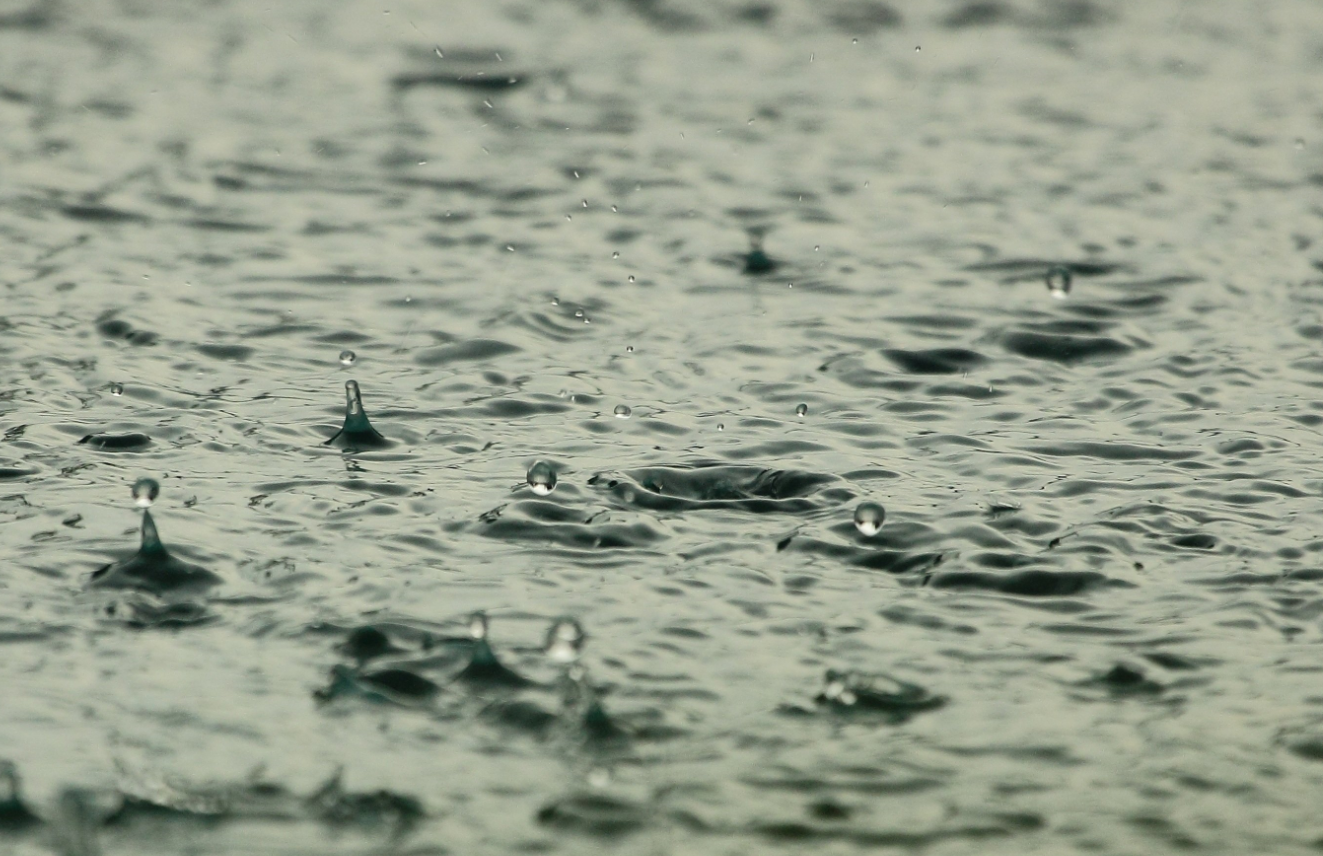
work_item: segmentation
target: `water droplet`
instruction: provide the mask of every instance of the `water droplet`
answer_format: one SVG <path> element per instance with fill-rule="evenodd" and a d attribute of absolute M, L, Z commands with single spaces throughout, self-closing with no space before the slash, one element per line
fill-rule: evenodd
<path fill-rule="evenodd" d="M 631 408 L 621 403 L 614 408 L 614 417 L 622 419 L 628 419 L 632 414 Z"/>
<path fill-rule="evenodd" d="M 444 53 L 439 45 L 434 47 L 434 51 L 438 58 L 444 58 Z"/>
<path fill-rule="evenodd" d="M 109 387 L 109 390 L 112 396 L 120 396 L 123 394 L 124 388 L 122 384 L 117 382 L 112 382 Z"/>
<path fill-rule="evenodd" d="M 611 207 L 612 212 L 618 212 L 618 208 L 614 203 Z"/>
<path fill-rule="evenodd" d="M 1050 294 L 1057 299 L 1065 299 L 1071 290 L 1072 278 L 1071 270 L 1064 266 L 1054 266 L 1048 270 L 1045 279 Z"/>
<path fill-rule="evenodd" d="M 852 38 L 852 44 L 857 45 L 858 43 L 858 38 Z"/>
<path fill-rule="evenodd" d="M 920 52 L 921 50 L 921 46 L 916 46 L 915 48 L 915 52 Z"/>
<path fill-rule="evenodd" d="M 815 245 L 814 248 L 814 252 L 819 252 L 820 250 L 820 245 Z"/>
<path fill-rule="evenodd" d="M 576 309 L 573 315 L 577 318 L 584 318 L 584 313 L 582 309 Z"/>
<path fill-rule="evenodd" d="M 476 640 L 482 640 L 486 639 L 488 632 L 488 619 L 485 613 L 480 610 L 471 614 L 469 618 L 468 627 L 470 636 Z"/>
<path fill-rule="evenodd" d="M 885 519 L 885 510 L 882 505 L 874 502 L 864 502 L 857 507 L 854 516 L 854 523 L 859 532 L 866 537 L 872 537 L 879 533 Z"/>
<path fill-rule="evenodd" d="M 1294 145 L 1297 150 L 1303 150 L 1306 144 L 1304 138 L 1298 138 L 1294 140 Z"/>
<path fill-rule="evenodd" d="M 620 255 L 618 251 L 614 251 L 612 254 L 612 259 L 618 259 Z"/>
<path fill-rule="evenodd" d="M 529 469 L 526 477 L 527 483 L 534 494 L 541 496 L 549 495 L 557 485 L 557 473 L 551 464 L 545 461 L 537 461 Z"/>
<path fill-rule="evenodd" d="M 628 283 L 633 283 L 637 280 L 636 279 L 634 275 L 629 275 L 627 279 Z"/>
<path fill-rule="evenodd" d="M 582 207 L 586 209 L 586 208 L 590 207 L 589 206 L 588 200 L 584 199 L 582 201 Z"/>
<path fill-rule="evenodd" d="M 141 508 L 147 508 L 151 506 L 159 495 L 160 485 L 156 480 L 144 477 L 139 479 L 133 484 L 131 493 L 136 505 Z"/>
<path fill-rule="evenodd" d="M 720 432 L 724 432 L 724 423 L 719 423 L 717 426 L 717 431 Z"/>
<path fill-rule="evenodd" d="M 544 650 L 548 658 L 554 663 L 568 665 L 577 662 L 582 652 L 586 636 L 580 624 L 572 618 L 562 618 L 555 621 L 548 630 Z"/>
<path fill-rule="evenodd" d="M 630 345 L 626 347 L 626 352 L 629 353 L 633 353 L 635 349 L 634 350 L 634 346 Z"/>
<path fill-rule="evenodd" d="M 558 298 L 556 297 L 552 297 L 551 300 L 551 304 L 554 306 L 559 306 L 560 303 Z"/>
<path fill-rule="evenodd" d="M 805 417 L 808 412 L 808 406 L 804 403 L 800 403 L 796 408 L 796 415 L 801 418 Z"/>
<path fill-rule="evenodd" d="M 356 361 L 356 355 L 354 351 L 347 349 L 341 351 L 338 358 L 341 365 L 347 367 L 354 365 Z"/>

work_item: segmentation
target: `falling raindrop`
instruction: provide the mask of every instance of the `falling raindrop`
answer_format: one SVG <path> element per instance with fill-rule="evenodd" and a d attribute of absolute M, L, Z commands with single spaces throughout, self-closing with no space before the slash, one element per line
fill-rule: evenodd
<path fill-rule="evenodd" d="M 526 477 L 527 483 L 534 494 L 541 496 L 549 495 L 555 489 L 557 482 L 557 473 L 551 464 L 545 461 L 537 461 L 529 469 Z"/>
<path fill-rule="evenodd" d="M 470 615 L 468 625 L 469 635 L 476 640 L 483 640 L 487 637 L 488 629 L 488 619 L 485 613 L 481 611 L 477 611 Z"/>
<path fill-rule="evenodd" d="M 633 353 L 635 349 L 634 350 L 634 346 L 630 345 L 626 347 L 626 352 L 629 353 Z"/>
<path fill-rule="evenodd" d="M 628 419 L 632 415 L 632 411 L 630 407 L 621 403 L 615 407 L 613 412 L 615 417 L 621 419 Z"/>
<path fill-rule="evenodd" d="M 612 254 L 612 259 L 618 259 L 620 255 L 618 251 L 614 251 Z"/>
<path fill-rule="evenodd" d="M 345 367 L 351 367 L 356 361 L 356 355 L 354 351 L 347 349 L 341 351 L 338 358 L 341 365 Z"/>
<path fill-rule="evenodd" d="M 141 508 L 147 508 L 151 506 L 159 495 L 160 485 L 156 480 L 146 477 L 138 479 L 133 485 L 131 492 L 136 505 Z"/>
<path fill-rule="evenodd" d="M 808 409 L 807 405 L 804 403 L 800 403 L 796 408 L 796 415 L 801 418 L 805 417 L 807 415 Z"/>
<path fill-rule="evenodd" d="M 629 275 L 627 279 L 629 283 L 633 283 L 637 280 L 636 279 L 634 275 Z"/>
<path fill-rule="evenodd" d="M 124 389 L 123 384 L 116 382 L 110 384 L 109 389 L 111 395 L 117 397 L 123 394 Z"/>
<path fill-rule="evenodd" d="M 1072 278 L 1071 272 L 1067 267 L 1058 265 L 1048 269 L 1045 279 L 1050 294 L 1057 299 L 1065 299 L 1071 290 Z"/>
<path fill-rule="evenodd" d="M 854 516 L 854 523 L 859 532 L 865 536 L 870 538 L 878 534 L 885 519 L 885 510 L 882 505 L 874 502 L 864 502 L 857 507 Z"/>

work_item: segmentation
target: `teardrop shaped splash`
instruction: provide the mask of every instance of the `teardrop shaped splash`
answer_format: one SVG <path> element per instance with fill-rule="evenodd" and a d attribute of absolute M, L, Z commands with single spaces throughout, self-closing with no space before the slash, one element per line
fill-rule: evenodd
<path fill-rule="evenodd" d="M 387 449 L 395 444 L 377 432 L 370 423 L 363 406 L 359 387 L 356 381 L 350 380 L 345 384 L 346 402 L 345 420 L 342 428 L 323 444 L 349 450 Z"/>
<path fill-rule="evenodd" d="M 143 508 L 140 550 L 131 558 L 106 565 L 94 572 L 88 584 L 90 588 L 105 589 L 122 589 L 143 591 L 159 596 L 183 596 L 202 593 L 224 581 L 220 576 L 204 568 L 178 559 L 171 555 L 161 540 L 154 520 L 149 510 Z"/>
<path fill-rule="evenodd" d="M 469 662 L 456 676 L 456 680 L 476 685 L 514 688 L 530 686 L 533 682 L 503 665 L 496 656 L 487 638 L 488 624 L 486 615 L 480 611 L 470 616 L 469 629 L 474 641 Z"/>

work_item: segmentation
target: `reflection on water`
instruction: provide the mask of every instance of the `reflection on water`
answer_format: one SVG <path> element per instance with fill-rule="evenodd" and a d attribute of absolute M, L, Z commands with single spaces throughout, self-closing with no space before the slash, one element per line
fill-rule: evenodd
<path fill-rule="evenodd" d="M 1321 311 L 1317 4 L 1104 4 L 1093 0 L 437 3 L 80 4 L 0 3 L 0 543 L 3 547 L 0 852 L 606 852 L 731 853 L 889 848 L 917 852 L 1314 852 L 1323 726 L 1314 644 L 1323 634 L 1316 525 Z"/>

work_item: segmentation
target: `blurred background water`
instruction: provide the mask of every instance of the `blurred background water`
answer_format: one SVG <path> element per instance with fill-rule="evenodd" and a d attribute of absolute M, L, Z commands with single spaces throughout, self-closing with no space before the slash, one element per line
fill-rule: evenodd
<path fill-rule="evenodd" d="M 0 1 L 0 646 L 0 753 L 11 790 L 0 792 L 0 853 L 827 853 L 1316 852 L 1323 842 L 1320 472 L 1323 5 L 1057 0 L 503 0 L 496 2 Z M 161 483 L 152 513 L 170 555 L 220 578 L 202 593 L 98 586 L 93 571 L 134 555 L 141 520 L 129 486 L 145 475 Z M 336 449 L 349 379 L 390 449 Z M 589 635 L 578 665 L 544 656 L 543 634 L 558 615 L 576 616 Z M 482 610 L 490 635 L 474 640 L 468 615 Z"/>

